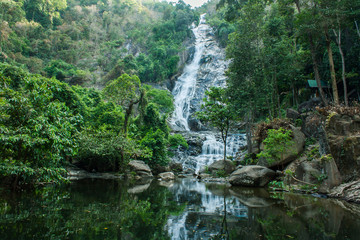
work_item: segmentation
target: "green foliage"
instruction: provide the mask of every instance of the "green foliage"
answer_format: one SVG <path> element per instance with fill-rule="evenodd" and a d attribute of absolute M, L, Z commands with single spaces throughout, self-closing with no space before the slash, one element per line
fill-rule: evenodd
<path fill-rule="evenodd" d="M 284 189 L 285 189 L 285 186 L 283 181 L 278 181 L 274 180 L 274 181 L 269 182 L 268 186 L 273 190 Z"/>
<path fill-rule="evenodd" d="M 166 90 L 162 90 L 154 88 L 148 85 L 144 86 L 147 91 L 147 95 L 148 101 L 156 105 L 161 113 L 166 114 L 170 114 L 173 112 L 174 108 L 173 102 L 173 98 L 172 94 L 168 91 Z"/>
<path fill-rule="evenodd" d="M 228 176 L 228 175 L 224 169 L 219 169 L 221 170 L 216 171 L 216 176 L 220 178 L 224 178 Z"/>
<path fill-rule="evenodd" d="M 91 130 L 82 131 L 78 136 L 79 142 L 79 151 L 75 158 L 76 161 L 90 171 L 95 170 L 99 172 L 112 171 L 124 171 L 129 161 L 139 157 L 146 156 L 146 152 L 138 147 L 134 141 L 116 133 L 103 129 L 95 131 Z"/>
<path fill-rule="evenodd" d="M 56 181 L 62 179 L 63 169 L 63 163 L 74 155 L 77 150 L 77 143 L 74 135 L 78 132 L 77 128 L 81 122 L 81 116 L 76 114 L 67 107 L 65 103 L 56 98 L 52 89 L 60 83 L 55 80 L 40 78 L 37 76 L 24 76 L 22 80 L 17 79 L 16 89 L 10 88 L 12 79 L 5 78 L 4 75 L 0 74 L 1 86 L 0 97 L 2 100 L 0 106 L 1 113 L 0 118 L 0 149 L 2 168 L 2 176 L 13 176 L 17 174 L 24 174 L 19 176 L 24 182 L 29 177 L 33 177 L 38 178 L 30 182 L 50 181 L 52 180 Z M 5 83 L 10 81 L 10 85 Z M 20 181 L 17 177 L 16 181 Z"/>
<path fill-rule="evenodd" d="M 189 147 L 187 143 L 187 142 L 182 135 L 178 134 L 171 134 L 173 135 L 169 135 L 168 141 L 171 149 L 176 149 L 180 146 L 187 149 Z"/>
<path fill-rule="evenodd" d="M 307 160 L 309 161 L 320 158 L 320 155 L 318 145 L 317 147 L 313 147 L 307 154 Z"/>
<path fill-rule="evenodd" d="M 268 134 L 267 138 L 263 141 L 264 145 L 264 150 L 258 154 L 257 155 L 258 158 L 265 158 L 269 164 L 271 164 L 282 159 L 284 153 L 289 147 L 293 145 L 292 136 L 292 131 L 290 130 L 286 130 L 282 128 L 278 128 L 280 129 L 269 129 L 267 133 Z"/>
<path fill-rule="evenodd" d="M 130 102 L 135 102 L 138 97 L 139 90 L 141 86 L 140 80 L 136 75 L 130 76 L 127 74 L 123 74 L 115 80 L 110 82 L 103 91 L 105 96 L 109 99 L 122 106 Z"/>
<path fill-rule="evenodd" d="M 147 157 L 143 157 L 144 162 L 145 162 L 151 166 L 159 165 L 164 166 L 169 163 L 169 159 L 167 153 L 167 148 L 168 142 L 166 138 L 165 133 L 163 132 L 159 129 L 158 128 L 155 132 L 151 130 L 147 132 L 147 133 L 144 138 L 140 141 L 140 145 L 148 149 L 150 153 L 151 154 Z"/>
<path fill-rule="evenodd" d="M 56 77 L 56 79 L 60 80 L 64 80 L 67 78 L 74 76 L 76 73 L 76 68 L 72 65 L 65 62 L 61 60 L 53 60 L 49 62 L 48 66 L 44 69 L 47 74 L 48 77 Z"/>

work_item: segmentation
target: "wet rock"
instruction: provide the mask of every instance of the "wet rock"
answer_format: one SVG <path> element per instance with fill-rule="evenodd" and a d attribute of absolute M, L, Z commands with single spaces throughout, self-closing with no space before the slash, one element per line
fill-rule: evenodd
<path fill-rule="evenodd" d="M 174 180 L 175 178 L 175 174 L 172 172 L 162 172 L 164 173 L 160 173 L 158 176 L 161 180 L 166 181 Z"/>
<path fill-rule="evenodd" d="M 291 125 L 291 129 L 293 133 L 293 138 L 292 140 L 294 143 L 284 151 L 280 160 L 268 163 L 270 162 L 264 158 L 260 159 L 258 164 L 262 166 L 268 167 L 283 166 L 288 163 L 294 160 L 298 157 L 301 152 L 303 152 L 305 143 L 305 135 L 301 132 L 300 128 L 297 128 Z M 260 146 L 260 150 L 264 150 L 264 145 L 263 142 Z"/>
<path fill-rule="evenodd" d="M 198 179 L 203 179 L 210 178 L 213 176 L 210 174 L 206 173 L 202 173 L 197 176 Z"/>
<path fill-rule="evenodd" d="M 141 178 L 153 177 L 153 175 L 149 166 L 142 161 L 136 160 L 132 160 L 134 161 L 130 161 L 128 165 L 130 170 L 131 171 L 135 172 L 135 174 Z"/>
<path fill-rule="evenodd" d="M 360 180 L 359 180 L 348 183 L 344 184 L 343 184 L 339 186 L 332 189 L 329 195 L 330 197 L 341 198 L 347 201 L 353 202 L 360 203 Z"/>
<path fill-rule="evenodd" d="M 208 171 L 212 173 L 217 173 L 218 171 L 225 170 L 226 173 L 228 174 L 232 173 L 235 169 L 235 166 L 233 162 L 228 160 L 220 160 L 216 161 L 209 166 L 208 167 Z"/>
<path fill-rule="evenodd" d="M 237 170 L 230 175 L 229 181 L 231 185 L 237 186 L 258 187 L 263 187 L 269 183 L 275 176 L 275 172 L 265 167 L 261 166 L 252 165 L 250 166 L 245 166 L 240 169 Z"/>

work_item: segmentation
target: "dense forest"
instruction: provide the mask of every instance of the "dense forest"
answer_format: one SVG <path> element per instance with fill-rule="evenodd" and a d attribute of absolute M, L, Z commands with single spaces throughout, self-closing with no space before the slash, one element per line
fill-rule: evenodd
<path fill-rule="evenodd" d="M 0 0 L 0 6 L 0 115 L 0 176 L 15 187 L 20 184 L 64 181 L 66 162 L 76 162 L 88 170 L 105 171 L 123 171 L 130 159 L 142 159 L 151 166 L 168 164 L 171 153 L 170 148 L 186 147 L 187 143 L 181 135 L 171 134 L 166 120 L 173 111 L 173 100 L 169 90 L 157 88 L 176 76 L 181 70 L 186 61 L 186 50 L 193 37 L 190 27 L 192 23 L 197 24 L 200 14 L 206 12 L 208 22 L 212 27 L 221 46 L 225 48 L 230 64 L 227 74 L 227 88 L 221 94 L 239 120 L 250 122 L 283 117 L 287 108 L 297 106 L 315 95 L 319 96 L 323 105 L 350 105 L 359 100 L 360 44 L 360 31 L 358 25 L 360 17 L 360 1 L 346 0 L 230 0 L 210 1 L 199 9 L 193 9 L 182 1 L 175 4 L 151 0 L 47 0 Z M 315 87 L 310 86 L 308 80 L 315 80 Z"/>
<path fill-rule="evenodd" d="M 1 156 L 0 173 L 8 183 L 15 187 L 26 183 L 59 182 L 64 181 L 66 162 L 75 162 L 89 170 L 102 171 L 122 171 L 130 159 L 142 159 L 151 166 L 158 164 L 165 165 L 169 162 L 170 149 L 182 145 L 186 147 L 186 143 L 180 135 L 170 135 L 166 120 L 173 109 L 172 95 L 166 90 L 157 89 L 143 83 L 156 83 L 163 82 L 176 74 L 181 66 L 180 57 L 184 49 L 183 43 L 191 37 L 189 26 L 198 19 L 197 13 L 182 2 L 174 5 L 163 2 L 126 0 L 97 2 L 91 1 L 11 1 L 1 1 L 1 56 L 0 75 L 1 83 L 0 152 Z"/>

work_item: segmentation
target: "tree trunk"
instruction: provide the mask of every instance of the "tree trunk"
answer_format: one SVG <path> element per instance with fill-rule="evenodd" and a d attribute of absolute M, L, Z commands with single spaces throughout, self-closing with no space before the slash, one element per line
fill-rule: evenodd
<path fill-rule="evenodd" d="M 360 33 L 357 21 L 355 19 L 355 24 L 357 32 L 357 33 L 360 39 Z"/>
<path fill-rule="evenodd" d="M 301 9 L 300 8 L 300 4 L 299 0 L 294 0 L 295 3 L 298 11 L 300 14 Z"/>
<path fill-rule="evenodd" d="M 326 43 L 327 47 L 328 55 L 329 60 L 331 77 L 332 83 L 333 95 L 334 99 L 334 103 L 337 107 L 339 104 L 339 99 L 337 85 L 336 77 L 335 72 L 335 68 L 333 58 L 333 53 L 331 47 L 331 41 L 330 37 L 328 33 L 328 29 L 326 27 L 324 30 L 326 39 Z"/>
<path fill-rule="evenodd" d="M 224 162 L 226 161 L 226 147 L 227 141 L 227 137 L 226 135 L 223 139 L 224 147 Z M 225 168 L 225 164 L 224 164 L 224 168 Z"/>
<path fill-rule="evenodd" d="M 328 104 L 327 100 L 326 100 L 324 92 L 321 85 L 321 81 L 319 71 L 318 63 L 316 55 L 316 50 L 312 35 L 310 34 L 312 33 L 308 33 L 308 38 L 310 46 L 311 55 L 312 55 L 313 66 L 315 77 L 316 82 L 317 84 L 321 99 L 325 106 L 329 105 Z M 297 8 L 298 12 L 301 13 L 300 2 L 299 0 L 294 0 L 295 3 Z"/>
<path fill-rule="evenodd" d="M 315 45 L 312 37 L 310 33 L 308 36 L 309 40 L 311 53 L 312 57 L 314 73 L 315 73 L 315 78 L 322 101 L 327 107 L 328 103 L 325 97 L 325 95 L 321 85 L 318 63 L 316 55 Z"/>
<path fill-rule="evenodd" d="M 280 96 L 278 88 L 277 78 L 276 71 L 274 74 L 274 79 L 275 93 L 277 105 L 278 113 L 278 118 L 281 118 L 281 111 Z"/>
<path fill-rule="evenodd" d="M 131 101 L 127 109 L 126 109 L 123 128 L 123 133 L 126 139 L 127 135 L 128 128 L 128 124 L 130 117 L 130 116 L 132 112 L 133 107 L 135 103 Z"/>
<path fill-rule="evenodd" d="M 346 69 L 344 53 L 342 49 L 341 42 L 341 30 L 339 25 L 338 35 L 334 29 L 333 31 L 336 38 L 336 42 L 338 46 L 341 57 L 342 65 L 342 79 L 344 87 L 344 98 L 345 106 L 349 106 L 348 101 L 347 85 L 346 80 Z"/>

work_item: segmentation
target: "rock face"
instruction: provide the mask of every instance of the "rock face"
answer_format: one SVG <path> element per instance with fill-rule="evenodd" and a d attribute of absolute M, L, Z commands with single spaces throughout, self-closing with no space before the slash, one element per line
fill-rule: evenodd
<path fill-rule="evenodd" d="M 360 175 L 360 116 L 358 115 L 351 116 L 338 114 L 333 113 L 329 116 L 325 128 L 327 136 L 328 143 L 331 153 L 334 158 L 343 179 L 346 182 L 352 181 L 358 179 Z"/>
<path fill-rule="evenodd" d="M 289 148 L 285 150 L 281 159 L 277 161 L 270 163 L 265 159 L 260 159 L 259 164 L 259 165 L 263 166 L 268 167 L 282 166 L 292 161 L 297 158 L 300 153 L 304 150 L 305 140 L 305 135 L 301 132 L 300 128 L 297 128 L 293 126 L 291 126 L 291 130 L 293 131 L 293 136 L 294 136 L 292 140 L 294 143 Z M 260 146 L 260 150 L 264 150 L 264 145 L 263 142 Z"/>
<path fill-rule="evenodd" d="M 315 185 L 319 185 L 319 192 L 324 193 L 328 193 L 331 188 L 338 186 L 341 182 L 341 177 L 337 167 L 333 158 L 324 157 L 320 159 L 315 159 L 308 161 L 306 157 L 303 157 L 291 163 L 286 169 L 294 172 L 294 177 L 302 182 Z M 296 180 L 288 176 L 285 180 L 285 184 L 296 184 L 297 182 Z"/>
<path fill-rule="evenodd" d="M 218 160 L 220 161 L 216 161 L 209 166 L 208 165 L 208 169 L 211 173 L 215 173 L 220 170 L 226 170 L 224 171 L 228 174 L 232 173 L 235 169 L 235 166 L 233 162 L 228 160 Z"/>
<path fill-rule="evenodd" d="M 258 187 L 263 187 L 271 181 L 275 176 L 275 172 L 265 167 L 261 166 L 249 165 L 251 166 L 246 166 L 239 169 L 232 173 L 229 179 L 230 184 L 233 185 L 237 186 Z"/>
<path fill-rule="evenodd" d="M 348 183 L 344 184 L 343 184 L 333 189 L 329 195 L 330 197 L 341 198 L 345 199 L 347 201 L 353 202 L 360 203 L 360 180 L 359 180 Z"/>
<path fill-rule="evenodd" d="M 161 173 L 158 175 L 161 180 L 167 181 L 174 180 L 175 178 L 175 177 L 174 173 L 170 172 L 165 172 Z"/>
<path fill-rule="evenodd" d="M 149 177 L 153 177 L 153 175 L 149 166 L 142 161 L 136 160 L 132 160 L 134 161 L 130 161 L 128 165 L 131 171 L 135 172 L 137 176 L 144 178 Z"/>

